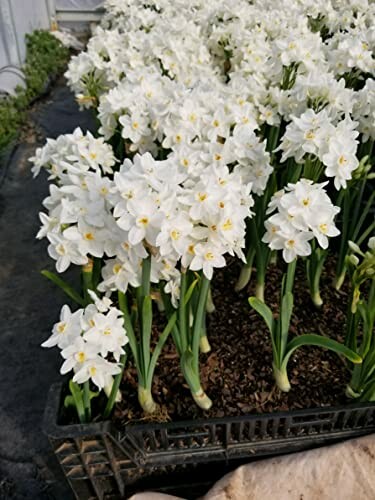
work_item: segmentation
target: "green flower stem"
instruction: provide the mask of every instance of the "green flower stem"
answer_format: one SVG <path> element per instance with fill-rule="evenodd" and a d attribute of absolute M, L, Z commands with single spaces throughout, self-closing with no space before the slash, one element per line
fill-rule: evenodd
<path fill-rule="evenodd" d="M 292 262 L 288 264 L 287 271 L 284 282 L 283 290 L 282 291 L 282 295 L 284 295 L 289 292 L 289 293 L 293 293 L 294 284 L 296 267 L 297 262 L 297 258 L 292 261 Z"/>
<path fill-rule="evenodd" d="M 211 314 L 216 310 L 212 295 L 212 290 L 210 285 L 207 296 L 206 311 L 207 313 Z"/>
<path fill-rule="evenodd" d="M 83 397 L 85 412 L 85 416 L 86 422 L 90 422 L 91 420 L 91 407 L 90 390 L 89 381 L 86 381 L 83 385 Z"/>
<path fill-rule="evenodd" d="M 188 319 L 187 315 L 188 313 L 187 308 L 184 302 L 184 298 L 186 294 L 187 284 L 187 272 L 183 269 L 181 272 L 180 295 L 178 314 L 179 325 L 180 341 L 181 348 L 183 352 L 187 349 L 188 341 Z"/>
<path fill-rule="evenodd" d="M 310 257 L 306 260 L 306 266 L 308 281 L 310 289 L 310 294 L 314 305 L 318 308 L 322 306 L 323 302 L 320 295 L 320 282 L 322 273 L 327 256 L 327 251 L 323 250 L 319 248 L 314 248 L 312 253 Z"/>
<path fill-rule="evenodd" d="M 204 312 L 203 317 L 201 332 L 200 343 L 200 352 L 206 354 L 210 352 L 211 351 L 211 347 L 207 336 L 206 319 L 206 312 Z"/>
<path fill-rule="evenodd" d="M 201 331 L 204 314 L 207 298 L 208 292 L 210 285 L 210 281 L 202 274 L 200 286 L 198 305 L 194 319 L 193 329 L 192 336 L 192 345 L 193 361 L 194 371 L 199 374 L 199 347 L 201 335 Z"/>
<path fill-rule="evenodd" d="M 129 342 L 129 344 L 137 369 L 139 381 L 141 383 L 145 383 L 145 378 L 143 374 L 141 369 L 141 365 L 138 352 L 138 344 L 129 312 L 126 295 L 120 291 L 118 292 L 119 306 L 124 316 L 124 325 Z"/>
<path fill-rule="evenodd" d="M 85 406 L 82 395 L 82 392 L 78 384 L 77 384 L 71 380 L 70 380 L 69 384 L 69 388 L 73 398 L 75 406 L 79 419 L 80 423 L 87 423 L 85 411 Z"/>
<path fill-rule="evenodd" d="M 191 303 L 192 311 L 194 311 L 193 322 L 186 349 L 180 353 L 180 358 L 181 369 L 192 394 L 192 397 L 199 407 L 206 410 L 211 407 L 212 403 L 201 387 L 199 367 L 199 352 L 202 345 L 202 338 L 202 334 L 205 330 L 204 325 L 204 321 L 206 312 L 207 298 L 210 286 L 210 281 L 202 274 L 199 285 L 198 293 L 193 294 L 193 290 L 190 291 L 190 297 L 181 295 L 180 303 L 183 301 L 185 308 L 191 296 L 192 300 Z M 178 328 L 182 329 L 180 323 Z M 207 345 L 202 346 L 207 348 Z"/>
<path fill-rule="evenodd" d="M 122 378 L 126 362 L 127 357 L 126 353 L 120 357 L 120 366 L 121 370 L 119 374 L 117 374 L 114 380 L 109 398 L 103 414 L 103 418 L 106 419 L 111 415 L 113 408 L 115 404 L 117 395 Z"/>
<path fill-rule="evenodd" d="M 255 249 L 252 247 L 249 248 L 246 258 L 246 264 L 242 267 L 240 275 L 237 282 L 235 286 L 235 291 L 238 292 L 245 288 L 248 284 L 250 281 L 252 273 L 252 269 L 255 256 Z"/>

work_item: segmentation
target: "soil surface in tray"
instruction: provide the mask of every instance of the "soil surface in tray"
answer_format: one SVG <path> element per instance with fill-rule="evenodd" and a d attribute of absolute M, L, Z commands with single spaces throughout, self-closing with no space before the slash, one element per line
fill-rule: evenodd
<path fill-rule="evenodd" d="M 211 353 L 201 355 L 201 375 L 202 385 L 213 402 L 213 407 L 206 413 L 195 405 L 180 370 L 178 356 L 171 339 L 167 343 L 159 359 L 154 378 L 153 393 L 155 401 L 161 405 L 160 414 L 145 418 L 137 402 L 137 380 L 135 368 L 128 365 L 122 384 L 123 402 L 117 406 L 114 419 L 119 424 L 139 420 L 144 421 L 153 420 L 160 421 L 231 416 L 252 413 L 261 413 L 344 404 L 348 402 L 345 396 L 345 387 L 349 379 L 349 373 L 343 360 L 336 354 L 326 350 L 309 346 L 301 348 L 291 357 L 288 370 L 291 386 L 290 393 L 283 393 L 275 387 L 272 372 L 272 353 L 270 335 L 263 321 L 248 303 L 248 297 L 254 295 L 255 275 L 247 289 L 237 294 L 233 289 L 240 270 L 240 262 L 232 260 L 225 269 L 216 271 L 212 286 L 216 311 L 208 316 L 208 336 L 212 349 Z M 332 287 L 334 264 L 333 259 L 328 259 L 321 283 L 321 294 L 324 301 L 322 308 L 316 309 L 311 301 L 307 286 L 303 262 L 298 265 L 294 292 L 295 304 L 290 332 L 290 336 L 306 333 L 317 333 L 343 342 L 348 296 L 346 286 L 339 293 Z M 277 312 L 282 271 L 279 266 L 272 266 L 268 271 L 265 295 L 266 303 Z M 163 317 L 156 321 L 164 323 Z"/>

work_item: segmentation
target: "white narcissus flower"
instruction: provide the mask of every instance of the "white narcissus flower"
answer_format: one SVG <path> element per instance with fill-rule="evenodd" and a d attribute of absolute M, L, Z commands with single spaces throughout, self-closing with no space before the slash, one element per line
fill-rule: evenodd
<path fill-rule="evenodd" d="M 88 262 L 88 258 L 86 255 L 82 255 L 78 250 L 77 245 L 70 241 L 65 238 L 64 235 L 52 233 L 48 233 L 48 237 L 50 244 L 48 247 L 48 252 L 51 257 L 56 261 L 56 269 L 59 273 L 63 273 L 69 267 L 71 263 L 78 265 L 83 265 Z"/>
<path fill-rule="evenodd" d="M 206 244 L 197 244 L 194 248 L 194 256 L 190 264 L 190 269 L 194 271 L 202 270 L 207 279 L 211 280 L 213 275 L 214 268 L 224 267 L 226 263 L 224 257 L 218 248 L 211 245 L 208 243 Z"/>
<path fill-rule="evenodd" d="M 73 313 L 72 313 L 68 305 L 64 305 L 61 310 L 59 322 L 55 324 L 52 330 L 52 335 L 42 345 L 42 347 L 51 347 L 56 346 L 62 349 L 64 349 L 73 343 L 76 338 L 80 336 L 82 330 L 81 327 L 81 319 L 83 312 L 82 308 Z"/>
<path fill-rule="evenodd" d="M 113 375 L 118 375 L 121 371 L 120 366 L 110 362 L 98 356 L 97 357 L 89 358 L 76 367 L 76 372 L 72 380 L 78 384 L 82 384 L 90 379 L 96 385 L 99 390 L 103 390 L 106 386 L 110 386 L 113 381 Z"/>
<path fill-rule="evenodd" d="M 328 152 L 322 157 L 323 161 L 326 166 L 325 174 L 329 177 L 334 177 L 334 184 L 337 190 L 347 187 L 347 181 L 352 178 L 352 172 L 358 167 L 359 163 L 355 153 L 355 149 L 349 150 L 345 138 L 333 138 L 329 143 Z"/>
<path fill-rule="evenodd" d="M 79 336 L 68 346 L 61 351 L 61 355 L 65 360 L 60 370 L 60 374 L 65 374 L 73 370 L 76 372 L 80 370 L 83 365 L 89 360 L 95 360 L 98 356 L 98 348 L 96 345 L 88 343 L 80 336 Z"/>
<path fill-rule="evenodd" d="M 63 233 L 65 239 L 75 244 L 78 251 L 82 256 L 86 256 L 91 255 L 99 258 L 103 256 L 104 252 L 104 246 L 105 242 L 108 237 L 108 234 L 105 228 L 99 228 L 87 224 L 81 220 L 79 220 L 78 225 L 67 228 Z"/>
<path fill-rule="evenodd" d="M 161 226 L 161 231 L 156 239 L 156 244 L 160 249 L 161 255 L 166 256 L 173 252 L 176 252 L 178 256 L 184 254 L 186 250 L 192 242 L 191 234 L 193 229 L 193 224 L 189 217 L 186 213 L 182 212 L 172 219 L 166 219 Z"/>
<path fill-rule="evenodd" d="M 117 363 L 110 362 L 105 358 L 111 355 L 118 363 L 124 351 L 123 347 L 128 341 L 123 323 L 122 312 L 112 306 L 112 302 L 106 297 L 100 299 L 94 292 L 90 291 L 90 295 L 95 302 L 73 313 L 66 304 L 62 309 L 59 322 L 54 325 L 52 336 L 41 345 L 45 347 L 51 347 L 57 345 L 61 350 L 61 354 L 65 361 L 61 367 L 60 374 L 66 374 L 72 370 L 75 374 L 72 380 L 80 384 L 90 379 L 100 389 L 109 388 L 113 382 L 112 376 L 120 373 L 121 369 Z"/>
<path fill-rule="evenodd" d="M 104 313 L 98 312 L 91 317 L 92 326 L 84 332 L 83 337 L 87 342 L 96 346 L 102 357 L 106 357 L 109 352 L 113 354 L 116 360 L 119 361 L 120 355 L 124 353 L 122 348 L 128 341 L 124 327 L 124 322 L 122 316 L 122 312 L 115 308 L 111 308 L 108 312 Z"/>

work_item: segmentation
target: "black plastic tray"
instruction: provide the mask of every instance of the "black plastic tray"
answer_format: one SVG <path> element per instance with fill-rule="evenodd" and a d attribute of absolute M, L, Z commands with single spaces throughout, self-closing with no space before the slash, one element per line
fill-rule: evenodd
<path fill-rule="evenodd" d="M 57 425 L 61 401 L 62 384 L 56 384 L 51 387 L 45 413 L 44 428 L 63 471 L 70 484 L 77 499 L 97 499 L 104 500 L 125 498 L 137 491 L 148 489 L 182 495 L 186 498 L 194 498 L 208 490 L 213 482 L 237 465 L 262 457 L 295 452 L 375 432 L 375 403 L 364 403 L 332 408 L 323 408 L 234 417 L 204 419 L 167 423 L 128 424 L 122 429 L 118 429 L 109 421 L 80 425 Z"/>

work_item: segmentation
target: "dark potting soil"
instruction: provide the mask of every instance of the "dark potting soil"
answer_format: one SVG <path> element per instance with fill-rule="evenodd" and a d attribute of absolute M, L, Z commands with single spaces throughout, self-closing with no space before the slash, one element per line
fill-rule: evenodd
<path fill-rule="evenodd" d="M 248 303 L 248 297 L 254 295 L 254 278 L 246 290 L 237 293 L 233 290 L 240 271 L 240 263 L 232 259 L 225 269 L 216 271 L 212 287 L 216 311 L 208 316 L 208 336 L 212 349 L 210 353 L 201 355 L 201 377 L 202 385 L 213 402 L 212 408 L 205 412 L 195 405 L 180 370 L 178 355 L 170 338 L 159 359 L 154 378 L 153 393 L 155 401 L 161 405 L 160 413 L 152 417 L 145 417 L 137 401 L 137 379 L 135 367 L 130 364 L 125 371 L 121 388 L 124 400 L 116 407 L 114 418 L 119 425 L 132 421 L 153 419 L 159 421 L 192 419 L 206 417 L 219 417 L 338 405 L 347 403 L 345 388 L 350 376 L 345 363 L 338 355 L 323 349 L 309 346 L 298 349 L 289 362 L 288 369 L 291 386 L 290 393 L 283 393 L 275 386 L 272 371 L 272 352 L 270 335 L 263 321 Z M 333 288 L 334 259 L 328 258 L 321 282 L 321 293 L 325 304 L 318 310 L 312 304 L 307 286 L 303 263 L 298 265 L 294 292 L 295 304 L 290 332 L 290 336 L 314 332 L 343 342 L 348 296 L 346 285 L 339 293 Z M 278 307 L 282 269 L 276 265 L 269 268 L 264 300 L 276 312 Z"/>

